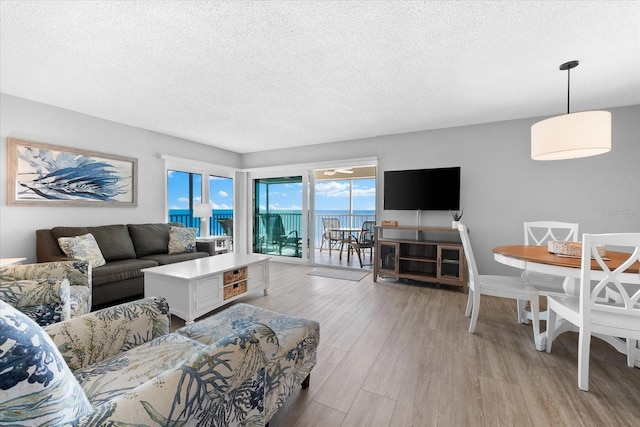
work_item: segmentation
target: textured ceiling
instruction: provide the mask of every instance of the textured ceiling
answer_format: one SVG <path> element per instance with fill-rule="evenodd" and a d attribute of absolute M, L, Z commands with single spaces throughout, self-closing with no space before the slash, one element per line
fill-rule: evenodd
<path fill-rule="evenodd" d="M 0 1 L 0 92 L 242 153 L 446 127 L 563 113 L 566 109 L 566 72 L 559 72 L 558 65 L 574 58 L 582 63 L 571 74 L 571 109 L 575 111 L 640 104 L 640 2 L 596 1 L 468 1 L 444 2 L 378 1 L 7 1 Z"/>

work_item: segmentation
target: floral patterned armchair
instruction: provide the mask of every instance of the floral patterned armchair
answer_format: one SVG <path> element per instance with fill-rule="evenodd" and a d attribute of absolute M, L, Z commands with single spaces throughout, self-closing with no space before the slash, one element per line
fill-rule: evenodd
<path fill-rule="evenodd" d="M 162 297 L 154 297 L 115 306 L 41 328 L 23 313 L 0 301 L 0 387 L 0 425 L 24 426 L 31 425 L 71 425 L 86 426 L 125 425 L 163 426 L 167 425 L 248 426 L 264 426 L 270 417 L 267 381 L 271 381 L 267 372 L 269 363 L 283 354 L 290 362 L 282 367 L 281 374 L 294 374 L 289 365 L 304 365 L 309 371 L 315 362 L 315 347 L 306 349 L 294 339 L 293 326 L 280 325 L 280 330 L 289 332 L 281 336 L 283 342 L 290 342 L 291 350 L 283 352 L 280 338 L 273 329 L 261 322 L 238 319 L 230 333 L 216 337 L 215 342 L 206 343 L 196 337 L 190 339 L 188 331 L 198 336 L 203 330 L 198 323 L 170 334 L 169 306 Z M 316 325 L 310 329 L 317 332 L 317 322 L 306 321 Z M 315 342 L 319 335 L 315 334 L 311 342 Z M 219 330 L 209 330 L 215 336 Z"/>
<path fill-rule="evenodd" d="M 0 272 L 0 299 L 28 314 L 33 319 L 42 326 L 91 312 L 91 265 L 85 261 L 64 261 L 1 267 Z"/>
<path fill-rule="evenodd" d="M 4 282 L 0 282 L 0 300 L 4 301 L 23 312 L 37 323 L 43 326 L 58 322 L 62 320 L 70 317 L 70 285 L 67 279 L 62 280 L 50 279 L 42 279 L 38 280 L 19 280 Z"/>

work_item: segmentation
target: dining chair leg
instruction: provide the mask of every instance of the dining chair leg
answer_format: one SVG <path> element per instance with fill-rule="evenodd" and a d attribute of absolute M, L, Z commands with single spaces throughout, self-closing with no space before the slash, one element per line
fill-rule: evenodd
<path fill-rule="evenodd" d="M 590 351 L 591 331 L 586 329 L 583 324 L 579 330 L 578 349 L 578 387 L 584 391 L 588 391 L 589 373 L 589 363 Z"/>
<path fill-rule="evenodd" d="M 473 305 L 472 309 L 471 318 L 469 329 L 469 333 L 474 333 L 477 324 L 478 314 L 479 316 L 480 302 L 480 294 L 478 293 L 474 293 L 473 301 L 472 305 Z"/>
<path fill-rule="evenodd" d="M 528 320 L 526 310 L 527 300 L 522 300 L 518 299 L 517 302 L 517 319 L 518 323 L 523 324 L 528 324 Z"/>
<path fill-rule="evenodd" d="M 547 311 L 548 315 L 547 324 L 547 333 L 546 352 L 551 353 L 552 344 L 554 339 L 554 335 L 556 324 L 555 326 L 557 316 L 556 312 L 552 310 L 548 306 Z"/>
<path fill-rule="evenodd" d="M 627 338 L 626 340 L 627 350 L 627 361 L 628 367 L 632 367 L 631 368 L 635 367 L 635 354 L 637 347 L 638 340 L 631 339 Z"/>
<path fill-rule="evenodd" d="M 465 311 L 465 317 L 470 317 L 473 305 L 473 291 L 470 289 L 469 288 L 467 303 Z"/>
<path fill-rule="evenodd" d="M 530 301 L 530 306 L 531 310 L 534 341 L 537 351 L 543 351 L 544 349 L 540 333 L 540 320 L 539 303 L 539 299 L 537 295 L 534 295 Z"/>

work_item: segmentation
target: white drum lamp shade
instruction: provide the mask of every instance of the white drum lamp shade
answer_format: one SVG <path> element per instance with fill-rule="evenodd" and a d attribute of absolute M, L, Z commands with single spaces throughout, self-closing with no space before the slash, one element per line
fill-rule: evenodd
<path fill-rule="evenodd" d="M 578 158 L 602 154 L 611 151 L 611 113 L 607 111 L 588 111 L 586 112 L 574 113 L 553 117 L 534 124 L 531 128 L 531 156 L 533 160 L 554 160 Z"/>
<path fill-rule="evenodd" d="M 607 111 L 591 111 L 576 113 L 570 113 L 570 71 L 579 65 L 579 61 L 573 60 L 560 65 L 559 70 L 567 72 L 567 114 L 550 118 L 534 124 L 531 128 L 531 159 L 536 160 L 552 160 L 571 159 L 598 155 L 611 151 L 611 113 Z"/>

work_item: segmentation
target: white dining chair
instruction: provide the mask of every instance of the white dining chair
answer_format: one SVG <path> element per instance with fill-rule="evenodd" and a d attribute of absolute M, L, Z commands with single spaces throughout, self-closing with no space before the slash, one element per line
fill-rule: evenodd
<path fill-rule="evenodd" d="M 534 245 L 539 246 L 547 244 L 547 242 L 551 240 L 570 241 L 578 241 L 578 233 L 579 223 L 573 223 L 554 221 L 533 221 L 529 222 L 524 222 L 524 245 Z"/>
<path fill-rule="evenodd" d="M 599 334 L 626 339 L 627 363 L 630 368 L 634 366 L 634 356 L 640 335 L 640 274 L 623 272 L 636 261 L 640 262 L 640 233 L 619 233 L 617 234 L 584 234 L 582 242 L 582 257 L 580 283 L 580 294 L 576 296 L 564 296 L 551 295 L 547 296 L 549 314 L 548 318 L 546 352 L 551 352 L 558 316 L 579 328 L 578 350 L 578 386 L 581 390 L 588 391 L 590 344 L 592 334 Z M 628 259 L 613 271 L 609 269 L 597 249 L 597 245 L 615 246 L 616 251 L 630 250 Z"/>
<path fill-rule="evenodd" d="M 579 224 L 566 222 L 554 221 L 530 221 L 524 223 L 524 245 L 531 245 L 540 246 L 547 245 L 548 241 L 556 240 L 565 241 L 578 241 L 578 232 Z M 563 292 L 564 277 L 524 270 L 521 276 L 529 283 L 545 293 L 554 293 Z M 517 305 L 518 309 L 518 316 L 520 323 L 527 323 L 531 318 L 531 314 L 526 308 L 526 303 L 523 301 L 518 301 Z M 541 314 L 541 320 L 546 320 L 546 311 Z"/>
<path fill-rule="evenodd" d="M 466 225 L 458 223 L 458 229 L 462 243 L 469 273 L 468 297 L 465 316 L 471 317 L 469 332 L 474 334 L 479 313 L 481 295 L 485 295 L 497 297 L 528 301 L 531 307 L 533 330 L 537 350 L 545 350 L 540 333 L 539 314 L 539 292 L 535 287 L 528 284 L 522 277 L 514 276 L 488 275 L 480 275 L 477 268 Z"/>

